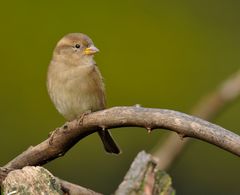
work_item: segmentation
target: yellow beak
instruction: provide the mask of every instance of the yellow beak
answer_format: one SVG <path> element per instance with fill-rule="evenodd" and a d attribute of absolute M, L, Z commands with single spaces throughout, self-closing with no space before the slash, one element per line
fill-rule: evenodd
<path fill-rule="evenodd" d="M 100 51 L 99 50 L 99 49 L 94 46 L 91 46 L 87 48 L 84 50 L 84 53 L 87 55 L 92 55 Z"/>

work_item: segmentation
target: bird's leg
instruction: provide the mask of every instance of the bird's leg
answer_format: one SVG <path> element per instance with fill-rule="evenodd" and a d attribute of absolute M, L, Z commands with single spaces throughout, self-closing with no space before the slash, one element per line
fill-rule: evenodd
<path fill-rule="evenodd" d="M 52 145 L 53 143 L 54 136 L 55 134 L 59 129 L 60 128 L 56 128 L 56 129 L 48 133 L 50 134 L 48 134 L 49 140 L 49 145 Z"/>
<path fill-rule="evenodd" d="M 83 121 L 84 117 L 92 112 L 91 110 L 89 110 L 85 111 L 85 112 L 81 114 L 80 118 L 78 119 L 78 123 L 81 127 L 83 125 Z"/>
<path fill-rule="evenodd" d="M 48 136 L 49 138 L 49 144 L 52 145 L 53 144 L 53 140 L 56 133 L 60 128 L 56 128 L 56 129 L 50 132 L 49 132 Z M 64 129 L 67 129 L 68 127 L 68 122 L 66 122 L 63 126 Z"/>

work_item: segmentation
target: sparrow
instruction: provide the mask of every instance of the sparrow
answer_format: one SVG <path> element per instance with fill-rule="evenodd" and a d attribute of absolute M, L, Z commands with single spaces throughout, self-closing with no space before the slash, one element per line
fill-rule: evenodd
<path fill-rule="evenodd" d="M 93 42 L 87 35 L 80 33 L 71 33 L 64 36 L 57 44 L 53 52 L 52 59 L 48 67 L 47 80 L 47 87 L 49 95 L 53 103 L 60 114 L 64 116 L 66 120 L 71 121 L 75 119 L 79 119 L 87 113 L 101 110 L 106 108 L 105 88 L 104 85 L 103 78 L 94 60 L 94 54 L 100 51 L 95 47 Z M 110 153 L 119 154 L 120 150 L 108 130 L 103 129 L 98 131 L 98 133 L 103 143 L 106 152 Z"/>

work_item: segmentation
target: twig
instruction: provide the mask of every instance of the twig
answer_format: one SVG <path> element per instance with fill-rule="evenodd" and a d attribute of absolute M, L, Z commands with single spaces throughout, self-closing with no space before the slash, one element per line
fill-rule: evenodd
<path fill-rule="evenodd" d="M 62 191 L 66 193 L 68 195 L 81 195 L 79 194 L 88 195 L 103 195 L 99 193 L 94 191 L 87 188 L 85 188 L 81 186 L 65 181 L 61 179 L 57 178 L 58 179 L 61 186 Z"/>
<path fill-rule="evenodd" d="M 240 156 L 240 136 L 219 126 L 210 123 L 201 119 L 186 114 L 171 110 L 136 107 L 114 107 L 112 108 L 92 113 L 84 117 L 82 125 L 76 120 L 75 120 L 64 125 L 55 132 L 51 144 L 49 142 L 50 138 L 35 146 L 30 148 L 5 165 L 4 168 L 11 169 L 19 169 L 27 165 L 31 166 L 42 165 L 54 159 L 64 155 L 71 147 L 86 136 L 95 132 L 102 127 L 109 129 L 120 127 L 128 127 L 132 126 L 145 128 L 149 131 L 151 129 L 161 128 L 171 130 L 177 132 L 182 137 L 187 137 L 185 136 L 196 138 L 211 143 L 234 154 Z"/>
<path fill-rule="evenodd" d="M 226 80 L 214 91 L 201 100 L 193 109 L 192 114 L 206 120 L 211 120 L 215 118 L 223 109 L 239 97 L 240 93 L 240 70 L 235 73 L 228 79 Z M 190 140 L 188 139 L 181 140 L 175 133 L 170 133 L 169 137 L 165 140 L 163 144 L 159 144 L 154 148 L 156 148 L 152 154 L 160 160 L 158 165 L 163 171 L 169 168 L 175 160 L 181 153 L 188 142 Z"/>

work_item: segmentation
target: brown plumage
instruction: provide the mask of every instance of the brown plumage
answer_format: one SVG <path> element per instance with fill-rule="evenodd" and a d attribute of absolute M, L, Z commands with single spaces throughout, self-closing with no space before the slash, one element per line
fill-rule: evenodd
<path fill-rule="evenodd" d="M 57 110 L 69 121 L 80 118 L 84 113 L 97 111 L 105 108 L 105 90 L 102 76 L 93 58 L 95 53 L 99 51 L 94 45 L 91 39 L 87 36 L 81 33 L 72 33 L 63 37 L 57 44 L 54 50 L 52 59 L 48 69 L 47 86 L 49 94 Z M 108 130 L 101 130 L 99 134 L 104 145 L 105 150 L 110 153 L 118 154 L 120 151 L 110 134 Z"/>

